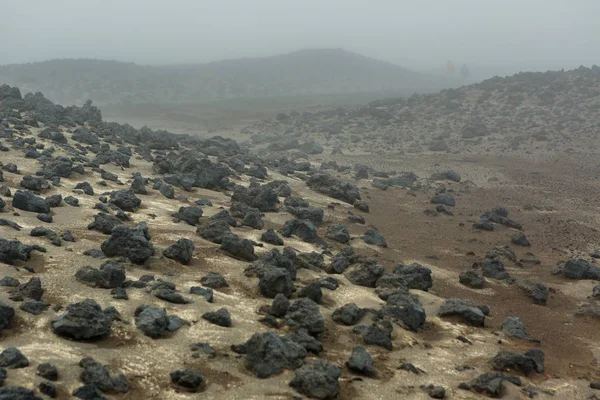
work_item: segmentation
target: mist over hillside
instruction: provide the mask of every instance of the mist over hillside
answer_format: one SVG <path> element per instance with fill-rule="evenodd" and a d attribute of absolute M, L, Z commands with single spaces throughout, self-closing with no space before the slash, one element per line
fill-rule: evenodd
<path fill-rule="evenodd" d="M 436 91 L 452 85 L 446 78 L 417 73 L 390 63 L 372 59 L 340 49 L 308 49 L 270 57 L 236 59 L 200 64 L 157 66 L 144 66 L 126 62 L 86 59 L 62 59 L 34 63 L 0 66 L 0 82 L 18 86 L 24 91 L 41 92 L 55 102 L 79 104 L 91 98 L 96 104 L 185 103 L 199 103 L 226 99 L 302 95 L 312 95 L 374 92 L 384 94 L 400 91 L 404 93 Z"/>

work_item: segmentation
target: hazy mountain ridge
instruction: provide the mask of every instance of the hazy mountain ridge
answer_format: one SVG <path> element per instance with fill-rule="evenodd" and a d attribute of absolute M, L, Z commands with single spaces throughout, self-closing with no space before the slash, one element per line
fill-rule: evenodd
<path fill-rule="evenodd" d="M 238 59 L 191 65 L 145 66 L 124 62 L 86 59 L 65 59 L 26 64 L 0 66 L 0 82 L 19 87 L 24 91 L 42 92 L 52 101 L 64 103 L 81 103 L 89 99 L 100 105 L 126 102 L 137 103 L 195 103 L 233 98 L 320 94 L 407 91 L 433 91 L 448 86 L 444 79 L 414 72 L 390 63 L 372 59 L 339 49 L 300 50 L 299 51 L 271 57 Z"/>
<path fill-rule="evenodd" d="M 558 143 L 578 145 L 589 151 L 596 147 L 600 113 L 600 67 L 581 67 L 575 70 L 522 73 L 503 78 L 497 77 L 475 84 L 442 91 L 436 94 L 414 95 L 408 98 L 392 98 L 375 101 L 361 107 L 330 110 L 314 113 L 294 113 L 284 114 L 273 120 L 262 121 L 246 128 L 244 133 L 279 136 L 291 132 L 304 136 L 322 136 L 326 143 L 338 147 L 351 149 L 363 142 L 372 143 L 372 151 L 465 151 L 465 146 L 491 150 L 515 150 L 521 148 L 542 148 L 549 151 Z"/>

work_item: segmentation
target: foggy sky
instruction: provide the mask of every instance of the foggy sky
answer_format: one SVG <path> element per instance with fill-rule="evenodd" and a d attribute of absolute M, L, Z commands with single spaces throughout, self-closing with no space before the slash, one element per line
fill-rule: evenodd
<path fill-rule="evenodd" d="M 342 48 L 415 69 L 443 68 L 447 60 L 487 67 L 511 66 L 538 69 L 572 68 L 581 65 L 600 64 L 600 0 L 318 0 L 0 0 L 0 64 L 40 61 L 55 58 L 95 58 L 137 62 L 143 64 L 168 64 L 215 61 L 220 59 L 272 55 L 307 48 Z"/>

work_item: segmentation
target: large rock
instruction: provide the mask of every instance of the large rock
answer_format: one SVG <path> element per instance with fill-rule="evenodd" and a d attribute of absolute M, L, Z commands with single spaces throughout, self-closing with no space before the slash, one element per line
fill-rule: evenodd
<path fill-rule="evenodd" d="M 526 338 L 526 329 L 524 324 L 519 317 L 507 317 L 503 322 L 501 326 L 502 331 L 508 335 L 520 339 Z"/>
<path fill-rule="evenodd" d="M 47 190 L 50 188 L 50 184 L 43 178 L 35 176 L 25 175 L 20 182 L 20 186 L 24 188 L 35 192 L 39 192 Z"/>
<path fill-rule="evenodd" d="M 111 234 L 115 226 L 121 225 L 124 223 L 119 219 L 112 215 L 101 212 L 101 213 L 94 215 L 94 221 L 87 225 L 87 229 L 96 230 L 104 234 Z"/>
<path fill-rule="evenodd" d="M 279 202 L 278 196 L 274 186 L 267 184 L 268 185 L 251 184 L 248 188 L 241 186 L 236 187 L 231 198 L 232 202 L 239 202 L 245 204 L 251 208 L 255 208 L 262 212 L 273 212 L 277 211 L 277 206 Z"/>
<path fill-rule="evenodd" d="M 86 357 L 80 361 L 79 365 L 84 369 L 79 377 L 83 383 L 95 385 L 100 391 L 107 393 L 127 393 L 130 388 L 129 382 L 123 373 L 119 371 L 115 371 L 111 366 L 101 364 L 89 357 Z"/>
<path fill-rule="evenodd" d="M 431 274 L 433 272 L 429 268 L 416 263 L 407 266 L 401 264 L 396 266 L 393 271 L 396 275 L 401 276 L 407 284 L 409 289 L 416 289 L 426 291 L 433 286 Z"/>
<path fill-rule="evenodd" d="M 245 361 L 246 368 L 255 373 L 258 378 L 266 378 L 270 376 L 279 374 L 286 370 L 296 369 L 302 365 L 304 359 L 307 355 L 305 348 L 293 341 L 285 337 L 281 337 L 272 332 L 267 332 L 263 333 L 256 333 L 246 342 L 245 346 L 247 350 Z"/>
<path fill-rule="evenodd" d="M 360 321 L 367 311 L 359 307 L 354 303 L 348 303 L 337 309 L 332 313 L 332 318 L 335 322 L 350 326 L 354 325 Z"/>
<path fill-rule="evenodd" d="M 470 269 L 463 272 L 459 275 L 459 282 L 464 285 L 474 289 L 479 289 L 483 288 L 485 284 L 485 280 L 482 275 L 480 271 L 474 269 Z"/>
<path fill-rule="evenodd" d="M 336 241 L 340 243 L 347 244 L 350 240 L 350 234 L 347 227 L 342 224 L 332 224 L 328 229 L 326 236 L 329 239 Z"/>
<path fill-rule="evenodd" d="M 569 279 L 573 279 L 580 280 L 585 279 L 596 280 L 600 280 L 600 267 L 594 266 L 588 262 L 582 259 L 573 259 L 567 261 L 564 266 L 562 271 L 564 276 Z"/>
<path fill-rule="evenodd" d="M 174 243 L 170 245 L 164 250 L 163 255 L 168 258 L 175 260 L 187 266 L 192 260 L 193 254 L 195 247 L 194 243 L 189 239 L 184 238 L 180 238 Z"/>
<path fill-rule="evenodd" d="M 50 212 L 50 208 L 43 198 L 35 195 L 34 193 L 28 190 L 23 191 L 18 189 L 13 196 L 12 205 L 15 208 L 20 210 L 46 214 Z"/>
<path fill-rule="evenodd" d="M 319 224 L 323 221 L 324 215 L 324 210 L 320 208 L 312 207 L 289 207 L 285 207 L 288 212 L 298 219 L 311 221 L 312 223 Z"/>
<path fill-rule="evenodd" d="M 138 198 L 133 190 L 121 190 L 117 191 L 113 191 L 110 195 L 110 203 L 120 208 L 121 210 L 131 212 L 135 212 L 141 204 L 141 199 Z"/>
<path fill-rule="evenodd" d="M 510 279 L 510 275 L 506 270 L 502 261 L 498 258 L 487 258 L 483 260 L 482 267 L 482 271 L 484 276 L 488 278 L 499 280 L 506 280 Z"/>
<path fill-rule="evenodd" d="M 197 392 L 203 392 L 206 388 L 206 381 L 203 375 L 196 371 L 188 369 L 180 369 L 182 370 L 177 370 L 170 373 L 170 378 L 172 383 L 188 391 Z"/>
<path fill-rule="evenodd" d="M 126 278 L 125 269 L 123 265 L 114 261 L 110 260 L 105 262 L 98 268 L 87 266 L 83 267 L 76 272 L 75 276 L 78 281 L 93 287 L 106 288 L 114 288 L 122 286 Z"/>
<path fill-rule="evenodd" d="M 483 394 L 489 397 L 496 398 L 502 398 L 504 393 L 503 383 L 508 382 L 521 387 L 521 381 L 519 377 L 509 375 L 499 372 L 489 372 L 480 375 L 473 380 L 467 383 L 463 382 L 458 387 L 461 389 Z"/>
<path fill-rule="evenodd" d="M 389 350 L 393 350 L 393 344 L 391 340 L 391 334 L 393 331 L 393 326 L 391 322 L 387 320 L 381 320 L 369 325 L 358 325 L 353 328 L 353 332 L 362 336 L 365 344 L 379 346 Z"/>
<path fill-rule="evenodd" d="M 14 308 L 0 301 L 0 333 L 5 329 L 9 327 L 15 314 Z"/>
<path fill-rule="evenodd" d="M 527 377 L 533 370 L 541 374 L 544 370 L 544 361 L 545 357 L 543 352 L 538 349 L 532 349 L 522 355 L 503 350 L 496 354 L 491 361 L 492 369 L 499 371 L 520 370 Z"/>
<path fill-rule="evenodd" d="M 234 257 L 246 261 L 254 261 L 256 258 L 254 251 L 254 247 L 252 242 L 247 239 L 241 239 L 236 235 L 231 233 L 227 233 L 222 236 L 220 249 L 225 251 Z"/>
<path fill-rule="evenodd" d="M 259 275 L 259 290 L 262 295 L 268 298 L 274 298 L 279 294 L 283 294 L 287 299 L 291 296 L 293 288 L 293 283 L 290 274 L 286 269 L 282 268 L 270 267 L 272 268 L 265 268 Z"/>
<path fill-rule="evenodd" d="M 286 322 L 290 328 L 294 330 L 305 329 L 310 334 L 314 336 L 323 332 L 325 328 L 325 322 L 317 304 L 313 301 L 307 298 L 302 298 L 295 301 L 291 304 L 285 317 Z"/>
<path fill-rule="evenodd" d="M 316 173 L 309 178 L 306 183 L 312 189 L 336 199 L 344 201 L 350 204 L 354 204 L 355 201 L 361 199 L 359 190 L 357 186 L 353 184 L 344 182 L 326 173 Z"/>
<path fill-rule="evenodd" d="M 155 339 L 164 335 L 167 331 L 169 324 L 169 319 L 165 310 L 166 309 L 148 305 L 139 305 L 134 312 L 135 318 L 135 322 L 136 328 L 143 332 L 145 335 Z"/>
<path fill-rule="evenodd" d="M 217 244 L 221 244 L 224 237 L 232 234 L 230 228 L 230 226 L 226 220 L 220 219 L 215 220 L 211 220 L 207 221 L 198 227 L 196 231 L 203 239 L 210 241 Z"/>
<path fill-rule="evenodd" d="M 190 225 L 194 226 L 198 224 L 203 214 L 202 208 L 195 206 L 185 206 L 179 208 L 178 212 L 172 215 L 174 218 L 174 222 L 183 221 Z"/>
<path fill-rule="evenodd" d="M 426 318 L 426 314 L 417 297 L 409 294 L 401 293 L 397 293 L 388 296 L 386 305 L 382 308 L 381 312 L 385 315 L 400 323 L 403 326 L 413 331 L 416 331 L 424 325 Z"/>
<path fill-rule="evenodd" d="M 310 243 L 314 243 L 320 241 L 316 228 L 312 222 L 307 220 L 292 219 L 285 222 L 284 226 L 281 229 L 281 234 L 285 237 L 290 237 L 293 235 L 295 235 L 305 242 Z"/>
<path fill-rule="evenodd" d="M 301 393 L 311 398 L 322 399 L 333 399 L 338 398 L 340 390 L 338 379 L 341 375 L 341 370 L 337 367 L 321 359 L 317 359 L 306 364 L 295 371 L 294 378 L 290 381 L 289 385 Z"/>
<path fill-rule="evenodd" d="M 0 262 L 8 264 L 14 264 L 15 261 L 25 261 L 29 260 L 31 256 L 31 252 L 34 250 L 42 252 L 46 252 L 45 248 L 35 245 L 26 245 L 17 240 L 8 240 L 0 237 Z"/>
<path fill-rule="evenodd" d="M 373 359 L 367 350 L 362 346 L 355 346 L 352 351 L 351 357 L 346 364 L 351 371 L 364 375 L 368 376 L 372 376 L 374 374 Z"/>
<path fill-rule="evenodd" d="M 469 300 L 452 298 L 444 301 L 440 307 L 439 314 L 440 317 L 459 317 L 472 326 L 484 327 L 485 315 L 482 310 Z"/>
<path fill-rule="evenodd" d="M 345 276 L 353 283 L 357 285 L 368 287 L 375 287 L 378 279 L 383 275 L 384 271 L 384 267 L 380 265 L 373 262 L 369 262 L 362 264 L 356 265 L 352 267 L 346 271 Z"/>
<path fill-rule="evenodd" d="M 150 235 L 146 223 L 142 222 L 136 228 L 131 228 L 123 225 L 119 225 L 114 228 L 109 239 L 103 242 L 101 246 L 101 250 L 106 256 L 111 257 L 121 256 L 127 258 L 132 262 L 136 264 L 142 264 L 155 253 L 150 240 Z"/>
<path fill-rule="evenodd" d="M 52 320 L 51 328 L 58 335 L 68 337 L 75 340 L 83 340 L 107 337 L 110 333 L 114 316 L 113 314 L 102 310 L 100 306 L 92 299 L 86 299 L 84 301 L 68 305 L 65 313 L 58 317 Z"/>
<path fill-rule="evenodd" d="M 446 193 L 442 193 L 436 195 L 432 197 L 431 202 L 432 203 L 436 204 L 440 204 L 448 206 L 453 207 L 457 204 L 455 200 L 450 194 Z"/>
<path fill-rule="evenodd" d="M 432 180 L 437 180 L 435 181 L 444 180 L 449 180 L 455 182 L 460 182 L 461 180 L 461 176 L 456 171 L 452 170 L 445 170 L 447 171 L 437 172 L 432 174 L 430 178 Z"/>
<path fill-rule="evenodd" d="M 364 235 L 361 237 L 365 243 L 376 246 L 386 248 L 387 244 L 385 239 L 376 229 L 372 228 L 368 228 Z"/>

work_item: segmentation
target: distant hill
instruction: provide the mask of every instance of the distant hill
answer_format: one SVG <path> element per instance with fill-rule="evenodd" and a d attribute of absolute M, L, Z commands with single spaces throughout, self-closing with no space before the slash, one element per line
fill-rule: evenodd
<path fill-rule="evenodd" d="M 227 99 L 284 96 L 296 95 L 362 93 L 368 92 L 387 93 L 401 92 L 406 93 L 436 91 L 448 86 L 444 78 L 417 73 L 390 63 L 372 59 L 340 49 L 308 49 L 287 54 L 261 58 L 247 58 L 200 64 L 164 66 L 144 66 L 131 63 L 89 59 L 63 59 L 34 63 L 0 66 L 0 82 L 20 87 L 22 91 L 40 91 L 54 102 L 79 104 L 90 98 L 97 104 L 144 103 L 199 103 Z"/>

